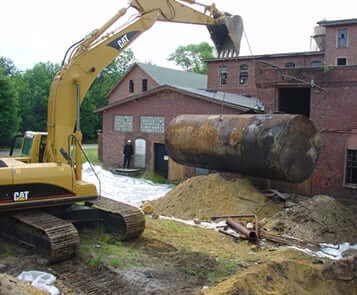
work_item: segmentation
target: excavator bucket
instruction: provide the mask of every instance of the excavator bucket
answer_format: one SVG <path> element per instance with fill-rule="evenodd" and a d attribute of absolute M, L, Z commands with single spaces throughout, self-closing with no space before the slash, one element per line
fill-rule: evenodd
<path fill-rule="evenodd" d="M 218 57 L 222 58 L 227 57 L 237 57 L 239 54 L 240 46 L 243 30 L 243 23 L 242 18 L 238 15 L 233 16 L 227 15 L 221 20 L 221 23 L 214 25 L 209 25 L 207 26 L 210 33 L 212 39 L 215 45 L 218 55 Z"/>

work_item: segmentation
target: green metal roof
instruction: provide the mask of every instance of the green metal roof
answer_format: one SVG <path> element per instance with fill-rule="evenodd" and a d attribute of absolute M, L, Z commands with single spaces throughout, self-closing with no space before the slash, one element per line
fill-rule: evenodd
<path fill-rule="evenodd" d="M 171 69 L 148 64 L 140 63 L 136 64 L 149 75 L 160 85 L 170 85 L 188 88 L 199 89 L 207 89 L 207 75 L 200 74 L 189 72 Z"/>

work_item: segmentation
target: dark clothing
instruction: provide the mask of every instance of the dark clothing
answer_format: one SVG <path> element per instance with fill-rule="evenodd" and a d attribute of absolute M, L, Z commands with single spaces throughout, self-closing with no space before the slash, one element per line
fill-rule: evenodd
<path fill-rule="evenodd" d="M 128 144 L 125 144 L 123 152 L 125 156 L 132 156 L 133 152 L 134 154 L 133 147 L 131 144 L 127 143 Z"/>
<path fill-rule="evenodd" d="M 130 163 L 131 157 L 132 156 L 134 152 L 133 150 L 133 146 L 131 144 L 127 143 L 128 144 L 125 144 L 123 151 L 124 157 L 124 161 L 123 168 L 128 168 L 130 167 Z"/>

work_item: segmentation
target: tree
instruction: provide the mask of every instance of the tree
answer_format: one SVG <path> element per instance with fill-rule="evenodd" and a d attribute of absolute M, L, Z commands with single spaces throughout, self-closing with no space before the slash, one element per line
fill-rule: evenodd
<path fill-rule="evenodd" d="M 107 104 L 107 95 L 110 91 L 135 61 L 133 50 L 129 49 L 122 53 L 99 74 L 91 86 L 81 106 L 81 127 L 84 139 L 85 140 L 93 140 L 97 138 L 97 130 L 102 128 L 102 116 L 94 113 L 94 110 Z"/>
<path fill-rule="evenodd" d="M 58 64 L 48 63 L 38 63 L 33 68 L 26 71 L 18 80 L 19 105 L 20 115 L 22 119 L 20 126 L 20 130 L 23 132 L 27 130 L 42 131 L 47 131 L 47 106 L 50 87 L 55 75 L 59 68 Z"/>
<path fill-rule="evenodd" d="M 17 96 L 15 88 L 11 79 L 6 73 L 9 73 L 1 65 L 0 67 L 0 121 L 0 145 L 8 146 L 11 141 L 11 139 L 17 131 L 18 127 L 19 120 L 17 112 L 17 104 L 16 102 Z"/>
<path fill-rule="evenodd" d="M 4 71 L 4 74 L 7 76 L 13 76 L 19 73 L 19 71 L 16 67 L 11 59 L 4 57 L 0 57 L 0 69 L 1 67 Z"/>
<path fill-rule="evenodd" d="M 169 61 L 174 61 L 176 65 L 181 66 L 184 70 L 203 74 L 207 74 L 207 66 L 203 60 L 213 57 L 213 47 L 206 42 L 203 42 L 199 44 L 190 44 L 186 46 L 180 46 L 176 49 L 174 53 L 170 54 L 168 58 Z"/>

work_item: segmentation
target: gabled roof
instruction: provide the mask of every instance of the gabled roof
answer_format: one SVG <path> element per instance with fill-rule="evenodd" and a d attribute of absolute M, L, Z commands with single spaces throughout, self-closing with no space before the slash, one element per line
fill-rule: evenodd
<path fill-rule="evenodd" d="M 137 62 L 131 66 L 125 74 L 111 90 L 107 95 L 108 98 L 118 87 L 121 83 L 132 70 L 137 66 L 139 67 L 154 80 L 157 84 L 162 85 L 170 85 L 198 89 L 205 89 L 207 86 L 207 75 L 199 74 L 191 72 L 184 71 L 167 68 L 154 65 L 141 63 Z"/>
<path fill-rule="evenodd" d="M 203 89 L 207 87 L 207 75 L 199 74 L 191 72 L 183 71 L 152 65 L 151 64 L 137 63 L 137 65 L 149 75 L 160 85 L 170 85 L 189 88 L 199 89 Z"/>
<path fill-rule="evenodd" d="M 235 109 L 239 109 L 243 111 L 253 111 L 261 114 L 264 110 L 264 105 L 258 98 L 241 95 L 236 94 L 217 91 L 201 90 L 189 88 L 180 87 L 171 85 L 161 85 L 150 90 L 136 95 L 129 96 L 128 98 L 120 100 L 106 106 L 100 108 L 94 111 L 95 113 L 106 111 L 112 108 L 132 101 L 137 100 L 144 98 L 149 95 L 154 94 L 166 90 L 170 90 L 178 92 L 197 98 L 214 103 L 230 107 Z"/>

